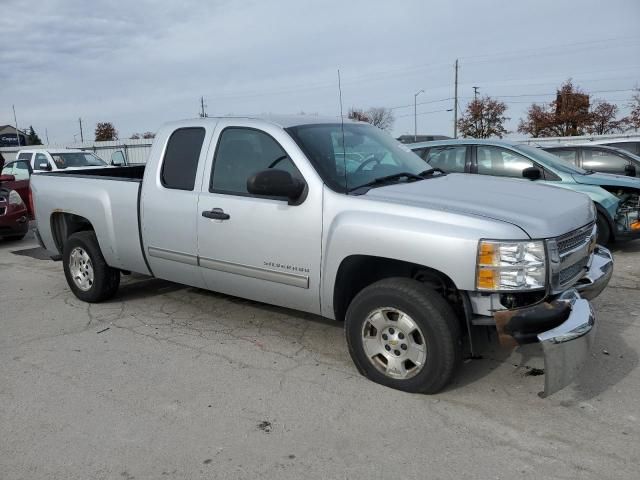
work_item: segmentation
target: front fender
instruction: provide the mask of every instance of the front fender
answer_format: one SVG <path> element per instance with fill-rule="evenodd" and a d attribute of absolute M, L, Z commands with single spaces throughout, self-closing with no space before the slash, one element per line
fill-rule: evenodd
<path fill-rule="evenodd" d="M 459 290 L 475 290 L 476 259 L 478 242 L 480 238 L 527 239 L 527 235 L 515 225 L 486 218 L 432 210 L 406 208 L 407 216 L 393 213 L 394 206 L 380 203 L 377 207 L 367 211 L 343 211 L 334 216 L 323 230 L 323 274 L 321 295 L 322 311 L 325 316 L 332 316 L 334 311 L 333 304 L 335 283 L 341 263 L 350 256 L 361 255 L 397 260 L 416 264 L 436 270 L 448 276 Z"/>

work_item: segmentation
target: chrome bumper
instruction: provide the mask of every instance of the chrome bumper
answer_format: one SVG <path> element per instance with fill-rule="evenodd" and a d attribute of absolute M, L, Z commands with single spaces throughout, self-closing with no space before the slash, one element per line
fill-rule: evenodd
<path fill-rule="evenodd" d="M 501 343 L 505 345 L 523 344 L 539 342 L 543 348 L 545 369 L 545 386 L 543 396 L 548 396 L 562 389 L 574 380 L 587 358 L 594 341 L 596 329 L 596 316 L 588 299 L 596 298 L 607 286 L 613 271 L 613 259 L 610 252 L 604 247 L 596 246 L 587 273 L 576 285 L 557 296 L 550 302 L 515 310 L 500 311 L 495 313 L 496 324 Z"/>
<path fill-rule="evenodd" d="M 588 272 L 573 286 L 580 294 L 583 298 L 592 299 L 598 296 L 604 289 L 607 285 L 613 273 L 613 258 L 609 250 L 604 247 L 597 245 L 593 253 Z"/>
<path fill-rule="evenodd" d="M 571 310 L 567 319 L 557 327 L 537 335 L 538 340 L 542 346 L 544 354 L 545 377 L 544 398 L 562 389 L 573 381 L 577 376 L 588 356 L 594 341 L 596 329 L 596 316 L 589 301 L 581 297 L 577 290 L 573 289 L 562 294 L 556 301 L 569 302 Z"/>

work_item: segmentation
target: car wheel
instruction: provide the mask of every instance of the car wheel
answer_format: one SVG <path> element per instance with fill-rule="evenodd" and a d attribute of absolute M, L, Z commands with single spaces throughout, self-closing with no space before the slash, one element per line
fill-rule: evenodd
<path fill-rule="evenodd" d="M 597 243 L 602 245 L 606 245 L 610 243 L 611 237 L 611 230 L 609 224 L 607 220 L 603 214 L 599 212 L 597 215 L 596 225 L 597 223 Z"/>
<path fill-rule="evenodd" d="M 462 349 L 458 319 L 449 304 L 436 292 L 418 281 L 406 278 L 391 278 L 376 282 L 359 292 L 348 307 L 345 323 L 345 332 L 350 354 L 360 373 L 373 381 L 392 388 L 409 392 L 436 393 L 446 386 L 453 376 L 461 358 Z"/>
<path fill-rule="evenodd" d="M 66 280 L 70 288 L 79 299 L 92 303 L 104 301 L 112 297 L 118 289 L 120 281 L 120 274 L 119 270 L 109 267 L 106 263 L 100 249 L 95 233 L 91 231 L 83 231 L 72 234 L 65 243 L 63 254 L 63 263 Z"/>

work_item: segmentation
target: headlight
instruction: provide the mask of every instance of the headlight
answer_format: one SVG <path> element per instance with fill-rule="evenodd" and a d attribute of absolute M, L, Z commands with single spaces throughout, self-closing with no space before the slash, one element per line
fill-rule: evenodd
<path fill-rule="evenodd" d="M 481 240 L 478 247 L 477 270 L 476 286 L 479 291 L 521 291 L 543 289 L 546 283 L 546 271 L 545 246 L 543 241 L 503 241 Z"/>
<path fill-rule="evenodd" d="M 24 203 L 23 202 L 19 194 L 15 190 L 11 190 L 9 194 L 8 201 L 9 205 L 21 205 Z"/>

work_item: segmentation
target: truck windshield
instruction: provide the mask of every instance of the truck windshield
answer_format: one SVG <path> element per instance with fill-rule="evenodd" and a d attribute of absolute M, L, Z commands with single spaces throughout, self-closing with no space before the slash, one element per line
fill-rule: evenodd
<path fill-rule="evenodd" d="M 378 128 L 367 124 L 345 123 L 343 128 L 339 122 L 334 124 L 311 124 L 292 127 L 285 129 L 305 153 L 327 185 L 334 190 L 340 192 L 347 192 L 387 176 L 387 181 L 406 181 L 430 169 L 426 163 L 409 149 Z"/>
<path fill-rule="evenodd" d="M 63 152 L 59 153 L 51 152 L 51 156 L 56 164 L 57 168 L 62 169 L 72 167 L 108 166 L 105 162 L 94 154 L 86 152 Z"/>

